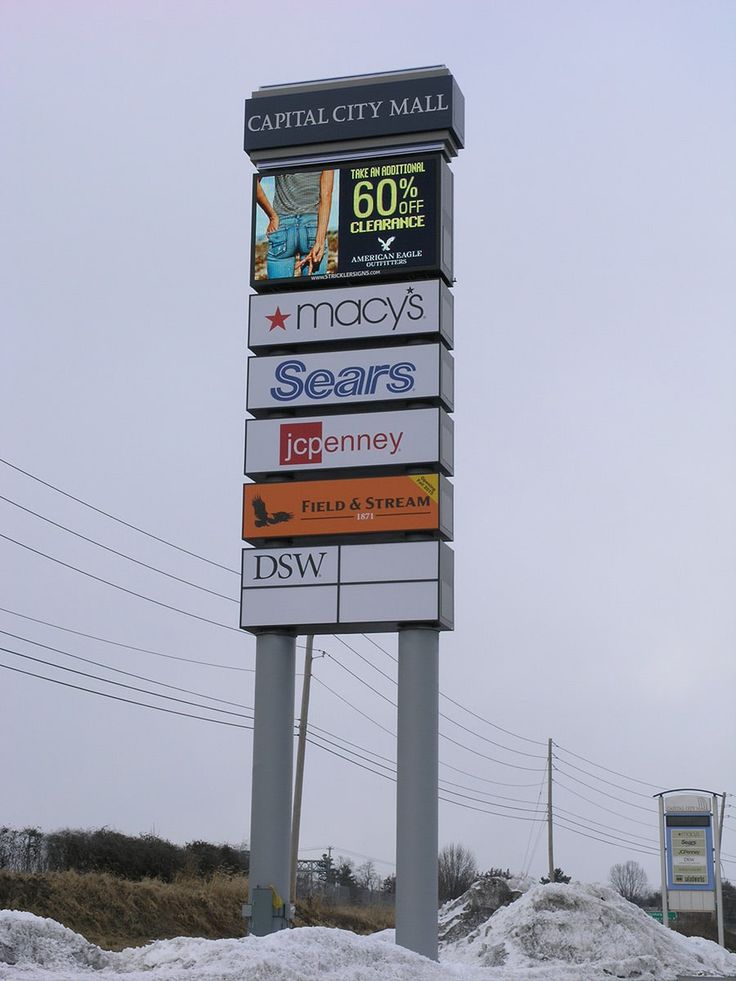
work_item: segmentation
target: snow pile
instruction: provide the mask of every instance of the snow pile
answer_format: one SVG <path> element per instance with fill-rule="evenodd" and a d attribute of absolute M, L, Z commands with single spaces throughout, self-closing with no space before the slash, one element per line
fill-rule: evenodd
<path fill-rule="evenodd" d="M 294 929 L 269 936 L 214 941 L 181 937 L 119 952 L 104 951 L 52 920 L 17 911 L 0 911 L 0 981 L 291 981 L 609 981 L 613 978 L 673 979 L 679 974 L 736 975 L 736 957 L 708 941 L 683 937 L 667 929 L 605 887 L 570 885 L 537 886 L 508 906 L 502 907 L 464 939 L 443 945 L 440 965 L 394 945 L 388 930 L 377 937 L 361 937 L 342 930 L 319 927 Z"/>
<path fill-rule="evenodd" d="M 440 944 L 456 942 L 467 936 L 486 921 L 500 908 L 508 905 L 520 896 L 523 892 L 512 890 L 510 881 L 500 877 L 484 877 L 475 881 L 466 892 L 459 897 L 444 904 L 439 910 L 438 919 Z"/>
<path fill-rule="evenodd" d="M 94 978 L 98 981 L 485 981 L 489 973 L 481 967 L 442 966 L 384 940 L 358 936 L 343 930 L 315 927 L 285 931 L 269 936 L 216 941 L 192 938 L 158 941 L 143 948 L 130 948 L 118 953 L 104 951 L 52 920 L 17 911 L 0 911 L 0 949 L 13 952 L 14 966 L 0 960 L 1 981 L 81 981 Z"/>
<path fill-rule="evenodd" d="M 38 967 L 61 968 L 83 968 L 98 969 L 106 967 L 116 955 L 105 951 L 87 941 L 81 936 L 52 919 L 38 917 L 30 912 L 0 910 L 0 978 L 11 977 L 7 964 L 32 964 Z"/>
<path fill-rule="evenodd" d="M 684 937 L 662 926 L 638 908 L 607 887 L 574 883 L 536 886 L 511 905 L 501 908 L 488 920 L 463 939 L 443 945 L 441 958 L 444 963 L 480 964 L 501 969 L 488 976 L 506 979 L 541 977 L 552 979 L 634 978 L 673 979 L 679 974 L 736 975 L 736 957 L 709 941 Z"/>

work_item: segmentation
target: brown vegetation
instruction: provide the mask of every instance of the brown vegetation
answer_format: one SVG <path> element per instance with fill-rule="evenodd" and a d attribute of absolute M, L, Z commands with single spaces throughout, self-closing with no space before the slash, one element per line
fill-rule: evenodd
<path fill-rule="evenodd" d="M 45 873 L 23 873 L 0 870 L 0 908 L 23 910 L 54 919 L 105 949 L 116 950 L 178 936 L 194 936 L 213 939 L 243 936 L 245 931 L 240 909 L 247 896 L 247 877 L 216 874 L 208 878 L 179 876 L 171 884 L 152 879 L 132 881 L 103 873 L 82 874 L 72 871 Z M 332 926 L 367 934 L 393 925 L 393 909 L 380 907 L 332 907 L 315 899 L 297 904 L 296 926 Z"/>

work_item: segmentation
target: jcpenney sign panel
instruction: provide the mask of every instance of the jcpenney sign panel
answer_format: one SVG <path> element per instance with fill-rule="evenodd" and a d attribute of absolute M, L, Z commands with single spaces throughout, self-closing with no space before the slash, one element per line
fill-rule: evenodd
<path fill-rule="evenodd" d="M 413 542 L 392 544 L 351 545 L 280 549 L 244 549 L 242 557 L 241 627 L 252 632 L 287 627 L 298 633 L 390 631 L 405 623 L 422 623 L 442 629 L 453 629 L 453 551 L 443 542 Z"/>
<path fill-rule="evenodd" d="M 441 343 L 356 351 L 343 351 L 275 357 L 255 357 L 248 360 L 247 409 L 255 415 L 268 411 L 327 406 L 351 406 L 366 403 L 407 400 L 433 400 L 451 411 L 453 407 L 453 358 Z"/>
<path fill-rule="evenodd" d="M 412 464 L 438 468 L 447 475 L 452 475 L 453 461 L 453 422 L 444 410 L 435 408 L 386 411 L 284 420 L 248 420 L 246 424 L 245 475 L 256 479 L 274 473 L 301 473 L 305 476 L 314 471 L 339 470 L 357 468 L 389 467 L 402 468 Z"/>
<path fill-rule="evenodd" d="M 446 285 L 438 280 L 377 285 L 250 296 L 249 347 L 256 352 L 269 348 L 381 338 L 385 340 L 425 335 L 439 335 L 448 347 L 452 347 L 453 331 L 453 297 Z"/>

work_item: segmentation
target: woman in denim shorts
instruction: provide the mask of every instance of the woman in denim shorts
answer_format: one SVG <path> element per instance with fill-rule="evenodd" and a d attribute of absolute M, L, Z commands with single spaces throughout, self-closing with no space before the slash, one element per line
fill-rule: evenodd
<path fill-rule="evenodd" d="M 326 275 L 328 259 L 327 234 L 335 172 L 331 170 L 276 175 L 274 201 L 270 204 L 258 178 L 255 200 L 269 218 L 266 232 L 269 244 L 266 262 L 268 279 L 291 278 L 298 276 Z"/>

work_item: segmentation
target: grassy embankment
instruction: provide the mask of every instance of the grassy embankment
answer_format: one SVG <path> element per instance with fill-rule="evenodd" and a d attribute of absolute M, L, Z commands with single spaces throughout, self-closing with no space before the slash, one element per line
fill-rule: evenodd
<path fill-rule="evenodd" d="M 18 909 L 54 919 L 105 949 L 116 950 L 178 936 L 194 936 L 212 939 L 244 936 L 241 906 L 247 899 L 247 877 L 215 875 L 208 879 L 182 876 L 172 883 L 149 879 L 138 882 L 121 879 L 105 873 L 80 874 L 73 871 L 31 874 L 0 871 L 0 909 Z M 297 903 L 297 925 L 317 925 L 338 927 L 365 934 L 393 926 L 393 909 L 381 907 L 332 907 L 316 901 Z"/>

